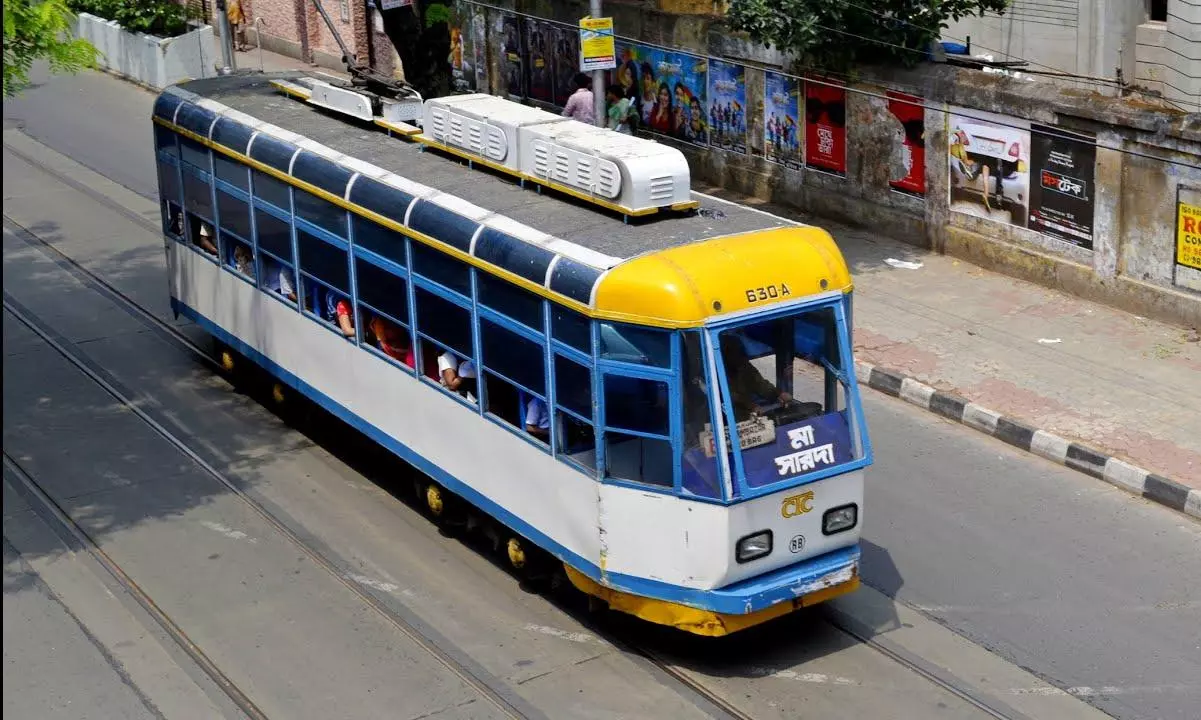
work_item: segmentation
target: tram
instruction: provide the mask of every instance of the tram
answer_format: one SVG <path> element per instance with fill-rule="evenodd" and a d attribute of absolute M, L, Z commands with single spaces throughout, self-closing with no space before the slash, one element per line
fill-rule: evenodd
<path fill-rule="evenodd" d="M 615 610 L 705 636 L 729 634 L 858 588 L 864 469 L 873 461 L 851 355 L 851 280 L 846 264 L 826 231 L 691 191 L 683 154 L 660 143 L 612 133 L 486 95 L 427 100 L 420 134 L 408 142 L 279 92 L 304 83 L 299 75 L 213 77 L 168 88 L 157 99 L 152 115 L 172 307 L 226 346 L 420 470 L 423 498 L 435 516 L 455 502 L 504 530 L 515 567 L 538 552 L 560 565 L 572 585 Z"/>

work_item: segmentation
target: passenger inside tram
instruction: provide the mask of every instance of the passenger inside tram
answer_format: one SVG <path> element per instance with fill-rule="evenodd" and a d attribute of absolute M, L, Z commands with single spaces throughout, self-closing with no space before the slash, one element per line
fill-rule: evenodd
<path fill-rule="evenodd" d="M 295 289 L 295 278 L 291 269 L 286 267 L 281 264 L 270 261 L 264 261 L 267 266 L 265 287 L 288 299 L 293 303 L 297 302 L 297 295 Z"/>
<path fill-rule="evenodd" d="M 747 419 L 763 405 L 776 403 L 787 404 L 792 398 L 788 392 L 781 390 L 769 380 L 752 364 L 746 351 L 743 338 L 735 331 L 728 331 L 721 334 L 721 349 L 729 390 L 737 421 L 741 422 Z"/>
<path fill-rule="evenodd" d="M 368 341 L 374 343 L 385 355 L 401 362 L 409 367 L 413 367 L 415 358 L 408 334 L 400 327 L 380 316 L 374 316 L 367 325 Z"/>
<path fill-rule="evenodd" d="M 477 373 L 474 363 L 470 360 L 461 359 L 451 351 L 444 351 L 438 358 L 438 369 L 442 385 L 466 398 L 472 402 L 476 402 L 477 386 Z"/>
<path fill-rule="evenodd" d="M 351 304 L 349 298 L 333 291 L 324 290 L 325 301 L 324 316 L 325 320 L 335 325 L 344 337 L 355 338 L 355 329 Z"/>
<path fill-rule="evenodd" d="M 235 243 L 233 254 L 233 267 L 240 273 L 248 277 L 253 279 L 255 275 L 254 263 L 252 250 L 248 247 L 240 243 Z"/>
<path fill-rule="evenodd" d="M 546 403 L 540 399 L 533 396 L 526 404 L 524 410 L 524 423 L 527 433 L 544 441 L 548 441 L 550 432 L 550 415 Z"/>
<path fill-rule="evenodd" d="M 197 246 L 202 250 L 210 255 L 217 256 L 219 252 L 215 242 L 213 229 L 208 223 L 197 220 L 198 225 L 197 240 Z"/>

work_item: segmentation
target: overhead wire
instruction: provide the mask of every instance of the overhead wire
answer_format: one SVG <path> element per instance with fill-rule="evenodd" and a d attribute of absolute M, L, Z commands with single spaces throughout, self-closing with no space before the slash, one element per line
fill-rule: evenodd
<path fill-rule="evenodd" d="M 803 76 L 781 70 L 760 69 L 801 82 L 840 89 L 847 92 L 912 106 L 944 114 L 972 120 L 981 120 L 997 126 L 1031 133 L 1029 122 L 1025 125 L 1003 122 L 994 117 L 983 117 L 960 112 L 952 112 L 950 109 L 858 88 L 850 87 L 844 83 L 821 79 L 810 75 Z M 1092 146 L 1096 148 L 1198 170 L 1198 164 L 1103 144 L 1094 139 L 1090 141 L 1077 134 L 1039 131 L 1038 135 Z M 478 0 L 459 0 L 463 3 L 510 15 L 529 19 L 577 31 L 578 25 L 511 9 Z M 614 33 L 614 38 L 625 42 L 704 60 L 709 60 L 711 56 L 687 49 L 669 46 L 620 35 Z M 878 43 L 925 55 L 927 52 L 819 25 L 818 28 L 869 42 Z M 731 59 L 720 60 L 748 68 L 753 66 Z M 814 73 L 829 74 L 829 71 L 814 69 Z"/>

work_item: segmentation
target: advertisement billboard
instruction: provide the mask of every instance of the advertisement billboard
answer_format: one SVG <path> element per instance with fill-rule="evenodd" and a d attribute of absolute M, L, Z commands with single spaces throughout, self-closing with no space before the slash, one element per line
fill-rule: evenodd
<path fill-rule="evenodd" d="M 1031 124 L 1031 162 L 1033 182 L 1030 191 L 1029 228 L 1086 249 L 1093 250 L 1094 182 L 1096 155 L 1096 140 L 1093 134 L 1066 130 L 1055 127 Z"/>
<path fill-rule="evenodd" d="M 950 209 L 954 212 L 972 215 L 1013 226 L 1026 227 L 1029 213 L 1030 181 L 1030 134 L 1028 121 L 971 109 L 951 108 L 948 118 Z"/>
<path fill-rule="evenodd" d="M 580 48 L 580 71 L 586 72 L 610 70 L 616 67 L 614 27 L 612 18 L 585 18 L 580 20 L 579 26 Z"/>
<path fill-rule="evenodd" d="M 519 100 L 525 96 L 521 26 L 518 16 L 503 14 L 498 16 L 496 23 L 497 33 L 500 39 L 501 53 L 499 65 L 504 91 L 510 99 Z"/>
<path fill-rule="evenodd" d="M 1175 244 L 1173 282 L 1179 287 L 1201 292 L 1201 190 L 1181 185 L 1177 192 L 1175 227 Z"/>
<path fill-rule="evenodd" d="M 769 71 L 765 71 L 764 132 L 764 154 L 766 159 L 793 168 L 800 168 L 803 164 L 801 150 L 802 134 L 799 108 L 801 89 L 801 81 L 794 77 Z"/>
<path fill-rule="evenodd" d="M 747 139 L 745 66 L 714 60 L 709 62 L 709 98 L 708 117 L 710 144 L 716 147 L 740 153 L 747 153 Z"/>
<path fill-rule="evenodd" d="M 635 106 L 639 109 L 642 129 L 675 138 L 703 145 L 708 144 L 706 105 L 708 61 L 702 57 L 634 44 L 618 43 L 617 48 L 618 66 L 613 74 L 615 83 L 638 88 Z"/>
<path fill-rule="evenodd" d="M 846 129 L 845 125 L 846 97 L 846 88 L 831 85 L 823 81 L 805 81 L 805 163 L 809 167 L 844 175 L 846 171 Z"/>
<path fill-rule="evenodd" d="M 573 79 L 577 71 L 580 50 L 578 32 L 569 27 L 555 26 L 552 38 L 552 51 L 553 99 L 554 104 L 562 107 L 566 105 L 568 99 L 575 89 Z"/>
<path fill-rule="evenodd" d="M 925 125 L 924 120 L 925 110 L 921 97 L 890 91 L 886 94 L 888 98 L 888 109 L 901 125 L 904 133 L 900 141 L 901 145 L 902 162 L 905 172 L 905 176 L 890 179 L 890 186 L 897 191 L 920 196 L 925 195 Z"/>
<path fill-rule="evenodd" d="M 528 95 L 531 99 L 551 104 L 554 99 L 552 57 L 552 39 L 554 35 L 554 28 L 551 24 L 532 18 L 525 18 L 527 57 L 529 62 Z"/>

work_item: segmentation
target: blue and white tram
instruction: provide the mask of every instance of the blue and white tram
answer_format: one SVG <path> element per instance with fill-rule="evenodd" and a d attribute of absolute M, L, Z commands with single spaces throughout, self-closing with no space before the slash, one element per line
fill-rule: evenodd
<path fill-rule="evenodd" d="M 633 224 L 557 194 L 540 194 L 284 98 L 261 76 L 199 80 L 165 90 L 156 101 L 153 117 L 172 307 L 285 383 L 411 463 L 430 478 L 431 502 L 448 491 L 563 563 L 572 584 L 618 610 L 698 634 L 724 635 L 857 588 L 864 471 L 872 457 L 851 359 L 849 271 L 828 233 L 727 202 L 716 212 L 661 217 Z M 470 381 L 468 393 L 445 377 Z"/>

